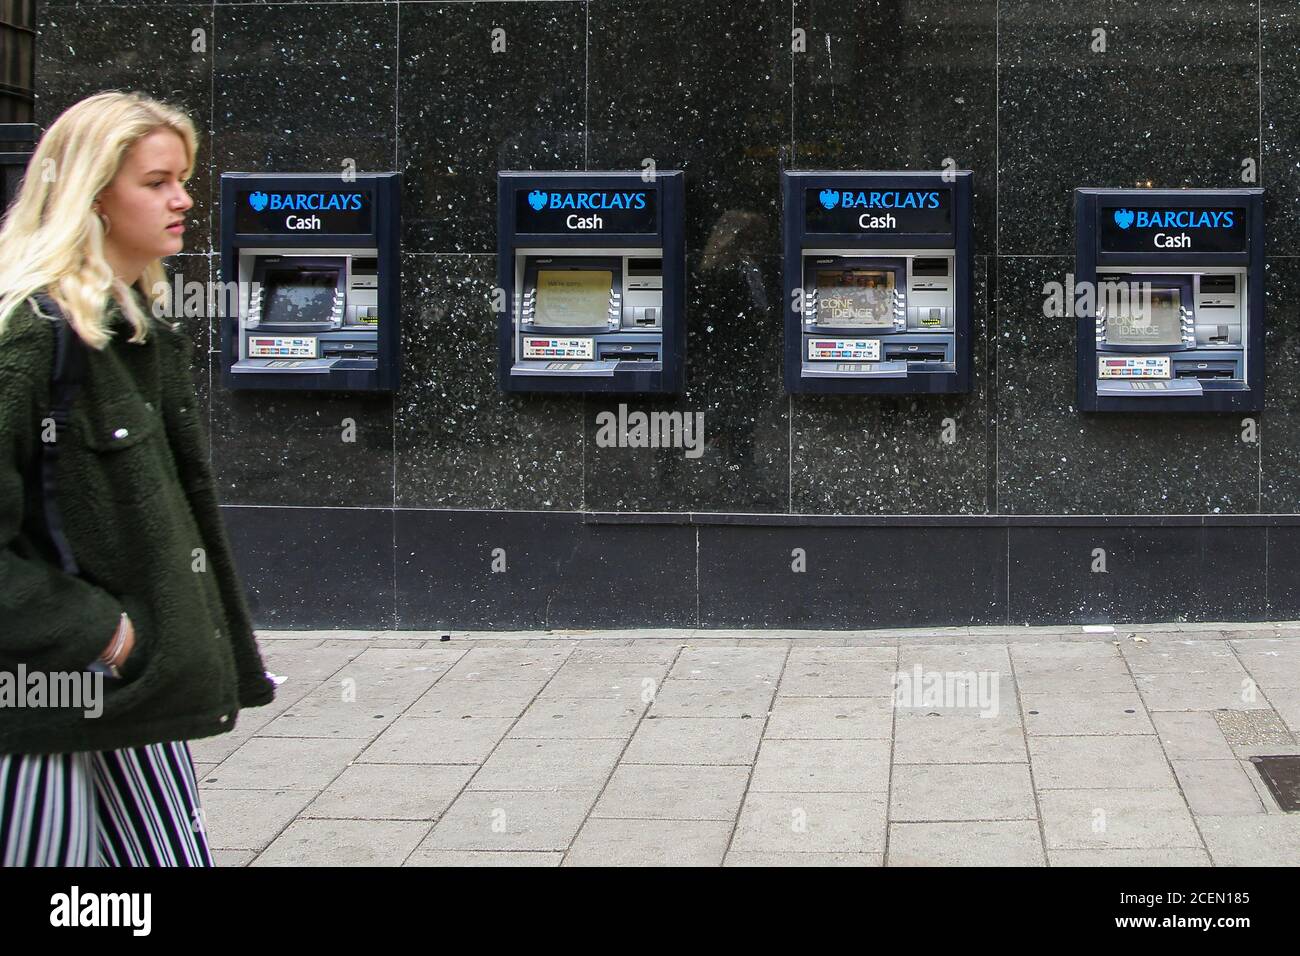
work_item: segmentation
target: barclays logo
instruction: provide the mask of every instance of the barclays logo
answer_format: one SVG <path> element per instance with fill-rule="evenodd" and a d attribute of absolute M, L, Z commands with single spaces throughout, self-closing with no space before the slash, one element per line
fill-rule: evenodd
<path fill-rule="evenodd" d="M 1235 210 L 1168 210 L 1139 210 L 1136 215 L 1136 225 L 1140 228 L 1186 229 L 1207 228 L 1233 228 Z"/>
<path fill-rule="evenodd" d="M 840 209 L 883 209 L 888 210 L 919 209 L 939 209 L 941 205 L 941 194 L 937 191 L 922 192 L 918 191 L 885 190 L 871 191 L 839 191 L 826 187 L 819 192 L 818 197 L 820 204 L 827 210 Z"/>
<path fill-rule="evenodd" d="M 256 191 L 249 194 L 248 199 L 250 207 L 259 213 L 267 209 L 275 211 L 358 211 L 362 209 L 362 193 L 268 193 L 261 191 Z"/>
<path fill-rule="evenodd" d="M 645 192 L 628 193 L 597 191 L 587 192 L 547 193 L 539 189 L 535 189 L 526 195 L 530 207 L 535 211 L 546 209 L 595 210 L 638 210 L 645 209 L 647 204 Z"/>
<path fill-rule="evenodd" d="M 1233 228 L 1235 224 L 1235 210 L 1177 209 L 1132 210 L 1121 208 L 1113 211 L 1113 221 L 1123 231 L 1135 226 L 1140 229 L 1201 229 Z"/>

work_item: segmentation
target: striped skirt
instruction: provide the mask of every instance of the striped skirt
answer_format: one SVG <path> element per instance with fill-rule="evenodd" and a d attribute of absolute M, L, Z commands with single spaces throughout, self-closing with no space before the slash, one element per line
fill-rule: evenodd
<path fill-rule="evenodd" d="M 112 751 L 43 755 L 0 755 L 0 866 L 212 866 L 192 760 L 185 741 Z"/>

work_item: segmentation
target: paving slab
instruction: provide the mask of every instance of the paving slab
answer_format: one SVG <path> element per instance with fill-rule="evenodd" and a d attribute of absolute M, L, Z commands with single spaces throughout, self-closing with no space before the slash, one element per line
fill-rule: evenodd
<path fill-rule="evenodd" d="M 300 820 L 294 822 L 252 862 L 251 866 L 316 866 L 347 867 L 399 866 L 426 835 L 429 828 L 427 823 L 371 820 Z"/>
<path fill-rule="evenodd" d="M 767 714 L 776 690 L 776 681 L 765 681 L 756 683 L 710 680 L 686 680 L 670 678 L 662 683 L 649 712 L 656 717 L 736 717 L 762 720 Z"/>
<path fill-rule="evenodd" d="M 898 669 L 905 672 L 919 665 L 925 670 L 984 671 L 1010 672 L 1011 666 L 1006 643 L 990 643 L 983 645 L 943 645 L 905 644 L 900 646 L 898 654 Z"/>
<path fill-rule="evenodd" d="M 1190 711 L 1270 709 L 1270 705 L 1243 669 L 1236 672 L 1206 673 L 1160 673 L 1136 675 L 1136 684 L 1149 711 Z"/>
<path fill-rule="evenodd" d="M 595 797 L 595 793 L 585 794 L 566 792 L 477 792 L 465 791 L 446 811 L 420 846 L 420 852 L 446 850 L 531 851 L 543 850 L 562 851 L 567 849 L 580 828 Z"/>
<path fill-rule="evenodd" d="M 358 640 L 355 646 L 326 648 L 316 647 L 273 648 L 263 654 L 263 661 L 268 671 L 285 677 L 294 684 L 299 683 L 316 684 L 329 678 L 344 667 L 365 650 L 364 640 Z"/>
<path fill-rule="evenodd" d="M 586 663 L 597 664 L 628 664 L 637 663 L 670 665 L 680 649 L 680 645 L 672 643 L 653 642 L 645 639 L 639 638 L 625 642 L 618 646 L 612 646 L 608 643 L 580 645 L 574 648 L 567 663 L 574 664 Z"/>
<path fill-rule="evenodd" d="M 596 697 L 591 699 L 573 698 L 541 698 L 534 702 L 516 723 L 509 733 L 510 738 L 601 738 L 626 739 L 630 737 L 648 706 L 638 700 Z"/>
<path fill-rule="evenodd" d="M 548 791 L 569 790 L 595 793 L 604 785 L 625 745 L 621 740 L 597 739 L 508 739 L 501 742 L 471 781 L 469 790 L 506 791 Z"/>
<path fill-rule="evenodd" d="M 472 647 L 446 674 L 446 678 L 454 680 L 526 680 L 549 679 L 567 659 L 573 648 L 565 645 L 554 647 Z"/>
<path fill-rule="evenodd" d="M 1155 729 L 1135 688 L 1134 689 L 1123 693 L 1095 693 L 1084 695 L 1068 695 L 1064 692 L 1025 694 L 1022 698 L 1025 730 L 1029 736 L 1054 736 L 1155 734 Z"/>
<path fill-rule="evenodd" d="M 365 747 L 365 741 L 353 739 L 307 738 L 266 738 L 256 737 L 245 742 L 205 780 L 205 788 L 275 790 L 291 789 L 319 791 L 331 782 Z"/>
<path fill-rule="evenodd" d="M 889 787 L 890 741 L 883 739 L 848 740 L 785 740 L 764 739 L 760 747 L 750 786 L 752 792 L 783 792 L 806 793 L 835 792 L 886 792 Z"/>
<path fill-rule="evenodd" d="M 374 820 L 436 820 L 457 796 L 476 770 L 475 766 L 366 764 L 358 763 L 347 768 L 300 813 L 303 818 L 369 819 Z"/>
<path fill-rule="evenodd" d="M 1227 641 L 1185 641 L 1139 644 L 1122 644 L 1120 648 L 1134 675 L 1169 673 L 1197 673 L 1219 676 L 1244 675 L 1244 671 L 1232 646 Z"/>
<path fill-rule="evenodd" d="M 1091 789 L 1039 791 L 1038 800 L 1048 851 L 1063 849 L 1122 849 L 1201 848 L 1202 842 L 1181 793 L 1175 789 Z"/>
<path fill-rule="evenodd" d="M 716 820 L 735 822 L 749 777 L 749 768 L 736 766 L 649 765 L 620 764 L 615 770 L 592 812 L 591 817 L 627 819 Z"/>
<path fill-rule="evenodd" d="M 1152 735 L 1121 737 L 1070 736 L 1029 738 L 1030 761 L 1033 766 L 1035 786 L 1038 790 L 1057 789 L 1173 788 L 1176 784 L 1157 737 Z"/>
<path fill-rule="evenodd" d="M 405 710 L 406 716 L 443 717 L 451 718 L 474 717 L 518 718 L 546 684 L 544 678 L 535 680 L 449 680 L 443 677 Z"/>
<path fill-rule="evenodd" d="M 215 849 L 261 851 L 314 799 L 312 791 L 294 790 L 276 791 L 210 788 L 200 785 L 200 801 L 210 846 Z"/>
<path fill-rule="evenodd" d="M 894 767 L 890 792 L 890 821 L 904 821 L 1037 820 L 1028 766 L 1022 763 L 1012 764 L 946 764 L 902 765 Z"/>
<path fill-rule="evenodd" d="M 1018 666 L 1015 670 L 1016 684 L 1021 696 L 1061 694 L 1076 697 L 1082 697 L 1098 694 L 1136 693 L 1136 681 L 1122 662 L 1095 667 L 1085 664 L 1025 670 Z"/>
<path fill-rule="evenodd" d="M 257 731 L 256 736 L 355 738 L 368 741 L 379 735 L 400 715 L 407 705 L 403 702 L 360 699 L 345 699 L 332 690 L 324 693 L 318 691 L 303 698 Z"/>
<path fill-rule="evenodd" d="M 593 818 L 586 822 L 565 858 L 563 866 L 721 866 L 733 828 L 732 822 L 707 821 L 608 819 Z"/>
<path fill-rule="evenodd" d="M 749 765 L 754 762 L 764 728 L 762 720 L 734 718 L 656 717 L 652 714 L 639 724 L 623 757 L 623 763 L 718 765 Z"/>
<path fill-rule="evenodd" d="M 894 724 L 894 764 L 934 764 L 1029 762 L 1023 727 L 1018 715 L 1006 715 L 996 718 L 984 718 L 967 713 L 932 714 L 911 712 L 900 712 Z"/>
<path fill-rule="evenodd" d="M 630 663 L 582 660 L 576 661 L 569 659 L 547 683 L 542 693 L 543 698 L 623 699 L 648 703 L 654 696 L 668 671 L 668 666 L 661 663 L 634 662 Z"/>
<path fill-rule="evenodd" d="M 1207 848 L 1216 866 L 1281 866 L 1294 867 L 1300 859 L 1300 813 L 1237 816 L 1206 816 L 1197 818 Z"/>
<path fill-rule="evenodd" d="M 507 718 L 459 718 L 402 716 L 395 721 L 357 757 L 359 762 L 401 764 L 476 764 L 486 760 L 493 748 L 515 722 Z"/>
<path fill-rule="evenodd" d="M 779 695 L 787 697 L 821 697 L 888 698 L 893 695 L 896 666 L 888 661 L 792 661 L 788 661 L 780 682 Z"/>
<path fill-rule="evenodd" d="M 1216 760 L 1175 760 L 1171 761 L 1177 779 L 1192 812 L 1197 815 L 1229 815 L 1265 813 L 1265 808 L 1250 780 L 1236 759 Z"/>
<path fill-rule="evenodd" d="M 773 702 L 764 733 L 765 738 L 778 739 L 890 739 L 894 716 L 889 700 L 882 698 L 813 698 L 777 697 Z"/>
<path fill-rule="evenodd" d="M 1226 759 L 1232 757 L 1232 750 L 1212 712 L 1158 712 L 1150 715 L 1165 751 L 1170 759 Z"/>
<path fill-rule="evenodd" d="M 1018 866 L 1038 867 L 1047 865 L 1037 820 L 1014 821 L 890 823 L 886 866 L 966 866 L 985 867 Z"/>
<path fill-rule="evenodd" d="M 751 790 L 746 797 L 732 843 L 733 852 L 854 853 L 883 853 L 885 843 L 886 793 L 758 793 Z"/>
<path fill-rule="evenodd" d="M 687 647 L 679 654 L 668 675 L 672 679 L 730 681 L 745 683 L 774 682 L 779 678 L 786 659 L 786 652 L 779 648 L 707 648 Z"/>
<path fill-rule="evenodd" d="M 211 850 L 215 867 L 237 868 L 248 866 L 257 855 L 258 851 L 250 850 L 216 849 Z"/>

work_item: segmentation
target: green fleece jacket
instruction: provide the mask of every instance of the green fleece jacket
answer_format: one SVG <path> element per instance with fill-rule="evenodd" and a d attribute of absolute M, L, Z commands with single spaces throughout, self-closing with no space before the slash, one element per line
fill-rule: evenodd
<path fill-rule="evenodd" d="M 27 309 L 15 314 L 0 333 L 0 753 L 48 753 L 115 749 L 219 734 L 233 729 L 239 708 L 270 703 L 275 686 L 266 676 L 221 520 L 191 373 L 192 346 L 184 328 L 155 321 L 145 344 L 129 344 L 130 330 L 115 303 L 110 310 L 116 337 L 101 352 L 88 348 L 85 379 L 61 442 L 57 496 L 67 540 L 81 570 L 77 577 L 62 572 L 29 496 L 48 412 L 55 323 Z M 135 646 L 118 679 L 104 678 L 98 706 L 73 698 L 64 675 L 78 675 L 107 648 L 124 610 L 134 624 Z M 36 706 L 36 673 L 46 673 L 47 705 Z M 59 679 L 65 681 L 61 700 L 48 693 Z"/>

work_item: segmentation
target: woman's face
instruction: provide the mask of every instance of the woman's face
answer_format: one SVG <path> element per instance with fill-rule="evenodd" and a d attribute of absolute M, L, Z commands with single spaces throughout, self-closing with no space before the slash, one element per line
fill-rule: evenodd
<path fill-rule="evenodd" d="M 107 256 L 115 266 L 141 270 L 152 260 L 173 255 L 182 251 L 185 213 L 193 204 L 181 181 L 187 165 L 185 145 L 176 132 L 163 128 L 146 135 L 129 148 L 115 177 L 100 193 L 97 211 L 109 218 L 109 232 L 105 241 Z M 132 282 L 135 276 L 121 276 Z"/>

